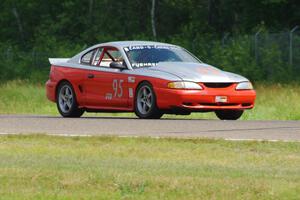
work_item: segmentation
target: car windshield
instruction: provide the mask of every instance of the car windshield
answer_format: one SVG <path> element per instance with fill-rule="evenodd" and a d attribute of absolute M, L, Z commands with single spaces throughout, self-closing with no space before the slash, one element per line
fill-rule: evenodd
<path fill-rule="evenodd" d="M 182 48 L 174 46 L 160 45 L 162 46 L 156 45 L 141 45 L 139 46 L 135 46 L 125 47 L 124 50 L 133 68 L 146 67 L 156 66 L 158 62 L 190 62 L 197 63 L 202 62 Z"/>

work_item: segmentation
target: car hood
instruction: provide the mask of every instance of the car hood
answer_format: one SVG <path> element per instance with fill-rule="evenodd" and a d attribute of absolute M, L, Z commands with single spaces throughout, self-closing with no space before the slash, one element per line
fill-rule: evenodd
<path fill-rule="evenodd" d="M 174 62 L 161 62 L 156 65 L 158 66 L 148 68 L 149 70 L 158 72 L 167 73 L 171 75 L 175 76 L 185 81 L 202 82 L 227 83 L 230 82 L 240 82 L 247 81 L 249 80 L 239 75 L 223 71 L 207 64 L 203 63 L 196 63 Z"/>

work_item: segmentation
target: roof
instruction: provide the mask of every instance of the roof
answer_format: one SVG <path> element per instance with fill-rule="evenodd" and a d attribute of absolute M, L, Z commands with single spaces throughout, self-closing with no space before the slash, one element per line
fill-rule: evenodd
<path fill-rule="evenodd" d="M 98 44 L 99 45 L 106 45 L 110 46 L 111 45 L 121 47 L 121 48 L 129 46 L 146 45 L 161 45 L 176 46 L 171 44 L 158 42 L 150 41 L 112 41 L 114 42 L 110 42 Z"/>

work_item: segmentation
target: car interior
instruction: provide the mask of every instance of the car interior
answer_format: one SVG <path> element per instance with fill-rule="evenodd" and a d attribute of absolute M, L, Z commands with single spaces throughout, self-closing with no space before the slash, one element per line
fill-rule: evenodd
<path fill-rule="evenodd" d="M 126 66 L 126 65 L 122 56 L 120 52 L 117 48 L 113 47 L 99 47 L 88 52 L 82 56 L 81 60 L 81 64 L 87 65 L 100 67 L 104 67 L 108 68 L 110 67 L 112 62 L 114 62 L 120 65 Z"/>

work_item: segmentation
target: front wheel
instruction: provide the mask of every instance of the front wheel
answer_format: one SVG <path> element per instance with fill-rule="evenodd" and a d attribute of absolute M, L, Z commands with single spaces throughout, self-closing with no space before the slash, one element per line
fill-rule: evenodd
<path fill-rule="evenodd" d="M 83 116 L 81 115 L 85 112 L 84 111 L 83 109 L 79 109 L 77 104 L 76 97 L 75 93 L 72 86 L 69 82 L 63 82 L 58 86 L 57 93 L 57 99 L 56 101 L 58 110 L 60 114 L 64 117 L 74 117 L 72 118 Z"/>
<path fill-rule="evenodd" d="M 137 89 L 137 91 L 135 97 L 135 113 L 139 118 L 146 119 L 157 119 L 161 118 L 163 114 L 158 108 L 156 102 L 156 96 L 152 87 L 150 83 L 146 82 L 141 83 Z"/>
<path fill-rule="evenodd" d="M 242 115 L 244 111 L 242 110 L 216 110 L 215 113 L 217 117 L 221 120 L 235 120 L 239 119 Z"/>

